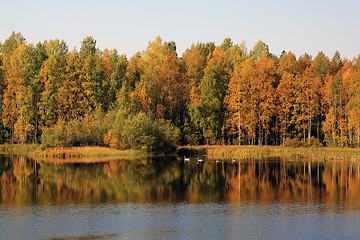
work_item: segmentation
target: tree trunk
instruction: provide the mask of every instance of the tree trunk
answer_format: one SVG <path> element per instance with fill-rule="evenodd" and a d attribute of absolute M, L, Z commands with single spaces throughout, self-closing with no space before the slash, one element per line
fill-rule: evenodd
<path fill-rule="evenodd" d="M 306 142 L 306 132 L 305 127 L 303 127 L 303 131 L 304 143 Z"/>
<path fill-rule="evenodd" d="M 342 148 L 343 146 L 343 135 L 342 124 L 340 124 L 340 144 Z"/>
<path fill-rule="evenodd" d="M 240 113 L 240 108 L 238 111 L 238 129 L 239 133 L 238 131 L 239 137 L 239 142 L 238 144 L 240 147 L 241 143 L 241 127 L 240 126 L 241 122 Z"/>
<path fill-rule="evenodd" d="M 311 130 L 312 122 L 311 109 L 310 111 L 309 119 L 308 134 L 308 144 L 310 145 Z"/>

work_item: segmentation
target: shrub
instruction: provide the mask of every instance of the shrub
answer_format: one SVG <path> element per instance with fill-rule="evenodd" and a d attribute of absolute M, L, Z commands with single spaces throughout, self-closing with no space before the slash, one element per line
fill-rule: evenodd
<path fill-rule="evenodd" d="M 117 113 L 111 130 L 104 136 L 104 141 L 108 146 L 123 149 L 133 148 L 138 149 L 143 148 L 150 152 L 156 152 L 160 151 L 165 152 L 171 152 L 178 146 L 179 142 L 180 131 L 169 121 L 162 119 L 152 119 L 144 113 L 132 114 L 125 109 L 120 109 Z"/>
<path fill-rule="evenodd" d="M 299 138 L 290 139 L 286 139 L 284 144 L 285 146 L 296 147 L 321 147 L 323 146 L 320 141 L 316 138 L 314 137 L 310 137 L 310 144 L 308 139 L 307 138 L 305 142 L 298 139 Z"/>
<path fill-rule="evenodd" d="M 57 124 L 52 126 L 43 128 L 41 139 L 41 144 L 45 147 L 61 147 L 68 146 L 70 145 L 68 141 L 69 138 L 66 136 L 67 128 L 66 123 L 63 122 L 65 121 L 59 120 Z"/>
<path fill-rule="evenodd" d="M 290 139 L 289 138 L 285 140 L 284 144 L 285 146 L 296 147 L 301 147 L 302 145 L 302 143 L 298 138 Z"/>
<path fill-rule="evenodd" d="M 141 112 L 137 114 L 132 114 L 125 109 L 121 109 L 116 112 L 111 112 L 106 115 L 98 109 L 92 113 L 78 119 L 74 119 L 70 121 L 59 120 L 57 124 L 43 129 L 42 140 L 43 147 L 61 147 L 85 145 L 105 145 L 119 149 L 145 149 L 150 152 L 171 152 L 175 150 L 179 144 L 180 130 L 174 126 L 171 122 L 163 119 L 154 119 Z"/>
<path fill-rule="evenodd" d="M 310 145 L 308 141 L 306 141 L 307 145 L 307 147 L 314 147 L 318 148 L 323 146 L 319 140 L 319 139 L 316 138 L 312 136 L 311 138 L 310 136 Z"/>
<path fill-rule="evenodd" d="M 346 136 L 341 137 L 341 136 L 327 134 L 325 137 L 325 140 L 326 146 L 333 147 L 343 147 L 348 146 L 350 145 L 349 140 L 350 139 Z"/>
<path fill-rule="evenodd" d="M 91 145 L 104 145 L 104 137 L 108 132 L 111 126 L 113 119 L 110 113 L 105 115 L 99 108 L 92 113 L 78 119 L 74 119 L 70 121 L 66 121 L 61 119 L 54 125 L 49 127 L 45 127 L 42 134 L 41 141 L 42 145 L 46 147 L 66 147 L 70 146 Z"/>

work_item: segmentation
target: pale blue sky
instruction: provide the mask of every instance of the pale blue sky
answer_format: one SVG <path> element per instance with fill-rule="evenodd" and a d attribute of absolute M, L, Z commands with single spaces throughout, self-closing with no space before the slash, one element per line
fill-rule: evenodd
<path fill-rule="evenodd" d="M 0 0 L 0 42 L 4 42 L 10 35 L 12 31 L 21 32 L 30 44 L 49 39 L 64 39 L 71 49 L 76 46 L 79 50 L 81 40 L 91 34 L 97 41 L 97 46 L 101 49 L 107 48 L 111 49 L 116 48 L 119 52 L 130 57 L 136 52 L 144 50 L 150 41 L 159 36 L 165 41 L 176 41 L 179 56 L 193 43 L 214 41 L 218 45 L 227 37 L 231 37 L 234 43 L 245 41 L 249 51 L 260 38 L 269 46 L 271 52 L 278 55 L 284 50 L 294 52 L 297 57 L 306 52 L 314 56 L 321 50 L 331 58 L 336 50 L 340 51 L 342 57 L 352 58 L 360 54 L 360 1 L 318 0 L 262 0 L 246 1 L 224 0 L 220 1 L 210 0 L 185 0 L 181 1 L 157 0 L 148 1 L 132 0 L 35 0 Z"/>

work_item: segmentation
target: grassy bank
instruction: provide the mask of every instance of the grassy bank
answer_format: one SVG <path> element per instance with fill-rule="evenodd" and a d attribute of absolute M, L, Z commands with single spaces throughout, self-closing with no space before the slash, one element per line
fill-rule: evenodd
<path fill-rule="evenodd" d="M 181 156 L 195 156 L 202 155 L 211 158 L 225 159 L 238 158 L 250 158 L 259 159 L 265 157 L 284 157 L 293 160 L 316 160 L 321 161 L 334 160 L 339 161 L 343 160 L 360 161 L 360 149 L 354 148 L 299 148 L 275 146 L 218 146 L 183 146 L 178 148 L 178 154 Z M 0 146 L 0 154 L 21 154 L 33 157 L 58 160 L 65 159 L 82 159 L 86 161 L 90 159 L 116 159 L 121 158 L 134 159 L 149 156 L 148 152 L 141 150 L 120 150 L 112 148 L 92 146 L 88 147 L 51 148 L 47 149 L 43 149 L 41 145 L 33 144 L 5 144 Z"/>
<path fill-rule="evenodd" d="M 4 145 L 0 145 L 0 154 L 16 154 L 27 155 L 31 156 L 35 154 L 39 149 L 40 145 L 36 144 L 2 144 Z"/>
<path fill-rule="evenodd" d="M 360 149 L 354 148 L 299 148 L 276 146 L 185 146 L 178 149 L 179 154 L 188 156 L 195 155 L 205 155 L 210 158 L 228 159 L 233 158 L 252 158 L 259 159 L 265 157 L 283 157 L 295 160 L 314 160 L 321 161 L 334 160 L 338 161 L 343 160 L 360 161 Z"/>
<path fill-rule="evenodd" d="M 91 158 L 112 157 L 118 157 L 135 158 L 147 156 L 147 152 L 140 150 L 120 150 L 112 148 L 92 146 L 90 147 L 80 147 L 62 148 L 58 148 L 46 149 L 35 154 L 38 156 L 50 158 Z"/>
<path fill-rule="evenodd" d="M 84 147 L 55 148 L 43 149 L 41 145 L 35 144 L 5 144 L 0 146 L 0 154 L 9 154 L 26 155 L 31 157 L 55 159 L 76 158 L 93 158 L 91 159 L 100 158 L 128 158 L 130 159 L 142 157 L 149 155 L 145 151 L 141 150 L 120 150 L 112 148 L 94 146 Z"/>

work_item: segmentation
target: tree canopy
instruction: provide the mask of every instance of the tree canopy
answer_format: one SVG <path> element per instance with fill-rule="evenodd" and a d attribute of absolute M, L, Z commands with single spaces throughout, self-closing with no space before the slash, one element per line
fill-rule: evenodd
<path fill-rule="evenodd" d="M 31 44 L 19 33 L 13 32 L 7 40 L 0 44 L 0 141 L 12 143 L 42 143 L 49 146 L 104 145 L 120 148 L 145 148 L 152 152 L 175 148 L 179 144 L 234 144 L 281 145 L 285 144 L 311 146 L 316 145 L 359 147 L 360 143 L 360 59 L 343 59 L 337 50 L 331 59 L 320 51 L 313 60 L 307 53 L 298 58 L 291 52 L 284 52 L 278 57 L 271 53 L 268 45 L 260 39 L 249 53 L 244 42 L 237 44 L 227 37 L 219 47 L 213 42 L 192 44 L 180 57 L 176 51 L 176 42 L 164 41 L 159 37 L 149 43 L 146 49 L 131 56 L 119 55 L 118 50 L 98 49 L 94 37 L 88 36 L 82 40 L 80 50 L 70 51 L 65 41 L 57 39 Z"/>

